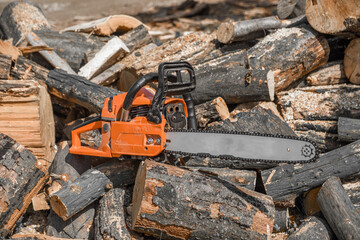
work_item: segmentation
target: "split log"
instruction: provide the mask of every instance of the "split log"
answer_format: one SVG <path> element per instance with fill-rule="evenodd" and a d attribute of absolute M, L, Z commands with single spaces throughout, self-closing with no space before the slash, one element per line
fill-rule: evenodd
<path fill-rule="evenodd" d="M 306 240 L 313 239 L 330 240 L 334 240 L 335 238 L 334 234 L 329 226 L 325 220 L 319 217 L 315 216 L 311 216 L 307 218 L 306 218 L 296 231 L 291 234 L 290 235 L 287 239 L 290 240 Z"/>
<path fill-rule="evenodd" d="M 48 176 L 45 172 L 41 170 L 42 165 L 37 160 L 34 155 L 23 146 L 4 134 L 0 133 L 0 212 L 0 237 L 6 237 L 13 229 L 17 221 L 25 212 L 28 207 L 31 203 L 31 199 L 39 192 L 47 180 Z"/>
<path fill-rule="evenodd" d="M 274 201 L 285 201 L 292 200 L 301 193 L 321 185 L 327 178 L 333 175 L 342 178 L 350 176 L 359 172 L 360 170 L 360 163 L 358 160 L 357 156 L 360 150 L 360 141 L 355 142 L 340 148 L 331 151 L 324 154 L 315 162 L 305 164 L 285 165 L 262 171 L 261 172 L 262 183 L 267 194 L 273 197 Z"/>
<path fill-rule="evenodd" d="M 0 55 L 0 79 L 9 79 L 10 76 L 10 72 L 11 68 L 12 60 L 10 56 Z"/>
<path fill-rule="evenodd" d="M 109 191 L 100 199 L 95 220 L 95 239 L 99 240 L 103 239 L 126 240 L 132 240 L 136 234 L 129 229 L 126 224 L 126 209 L 125 211 L 126 202 L 130 203 L 130 199 L 125 199 L 127 197 L 126 188 L 114 188 Z"/>
<path fill-rule="evenodd" d="M 38 30 L 33 32 L 40 38 L 50 47 L 54 49 L 54 51 L 70 65 L 72 69 L 76 72 L 86 63 L 86 55 L 93 55 L 101 49 L 104 45 L 103 40 L 98 38 L 95 36 L 89 36 L 86 34 L 68 32 L 61 33 L 47 29 L 45 30 Z M 46 61 L 38 54 L 31 54 L 29 58 L 46 67 L 49 69 L 52 69 Z"/>
<path fill-rule="evenodd" d="M 81 67 L 78 74 L 83 77 L 89 80 L 93 77 L 97 75 L 101 72 L 106 69 L 125 56 L 130 51 L 122 40 L 116 36 L 115 36 L 105 44 L 105 45 L 85 66 Z"/>
<path fill-rule="evenodd" d="M 275 211 L 272 199 L 265 195 L 243 188 L 232 185 L 220 180 L 207 177 L 203 175 L 173 166 L 146 160 L 139 167 L 134 189 L 133 198 L 132 221 L 132 229 L 166 239 L 219 238 L 236 239 L 240 238 L 253 239 L 267 239 L 272 231 Z"/>
<path fill-rule="evenodd" d="M 7 40 L 3 41 L 0 40 L 0 54 L 4 55 L 9 56 L 11 57 L 12 61 L 16 61 L 17 57 L 22 54 L 22 51 L 18 50 L 20 49 L 16 47 L 12 44 L 11 40 Z M 7 69 L 6 66 L 5 69 Z"/>
<path fill-rule="evenodd" d="M 25 80 L 0 80 L 0 132 L 6 134 L 30 150 L 36 156 L 43 166 L 46 172 L 54 157 L 55 152 L 54 148 L 55 144 L 55 130 L 52 105 L 46 86 L 41 85 L 37 81 Z"/>
<path fill-rule="evenodd" d="M 131 184 L 135 182 L 135 173 L 137 169 L 138 162 L 134 160 L 122 161 L 116 159 L 110 162 L 100 165 L 93 169 L 90 169 L 85 172 L 78 178 L 72 182 L 64 186 L 58 191 L 50 195 L 50 201 L 53 211 L 65 221 L 89 205 L 102 196 L 109 190 L 114 187 Z"/>
<path fill-rule="evenodd" d="M 330 177 L 322 186 L 318 194 L 317 199 L 318 203 L 323 214 L 325 218 L 334 232 L 338 239 L 344 240 L 347 239 L 360 239 L 360 213 L 356 211 L 355 207 L 354 207 L 341 184 L 340 180 L 335 177 Z"/>
<path fill-rule="evenodd" d="M 349 81 L 355 84 L 360 84 L 360 38 L 359 38 L 352 40 L 348 46 L 345 51 L 344 62 L 344 68 L 345 74 Z M 359 36 L 360 34 L 360 16 L 359 18 Z M 359 17 L 360 15 L 360 9 L 359 11 Z"/>
<path fill-rule="evenodd" d="M 255 101 L 274 101 L 274 76 L 272 71 L 266 70 L 250 70 L 238 65 L 233 65 L 229 64 L 212 66 L 207 64 L 200 67 L 195 67 L 195 73 L 197 81 L 196 89 L 192 92 L 192 96 L 195 103 L 200 103 L 208 101 L 220 96 L 229 104 L 234 103 L 239 103 Z"/>
<path fill-rule="evenodd" d="M 217 38 L 219 42 L 226 44 L 233 42 L 240 41 L 246 41 L 264 37 L 266 36 L 268 32 L 267 30 L 283 28 L 290 26 L 296 26 L 301 24 L 306 23 L 306 19 L 305 14 L 296 18 L 288 20 L 281 20 L 276 16 L 254 19 L 240 21 L 234 22 L 227 22 L 223 23 L 218 27 L 217 32 Z"/>
<path fill-rule="evenodd" d="M 145 26 L 142 22 L 135 18 L 127 15 L 113 15 L 107 17 L 92 21 L 80 24 L 63 29 L 62 32 L 81 32 L 94 34 L 104 36 L 108 36 L 119 31 L 128 31 L 133 29 L 141 25 Z"/>
<path fill-rule="evenodd" d="M 357 0 L 348 0 L 341 2 L 336 1 L 318 0 L 312 1 L 307 1 L 305 11 L 308 21 L 313 28 L 317 31 L 326 34 L 341 35 L 343 36 L 354 37 L 354 35 L 360 35 L 360 24 L 359 20 L 360 12 Z"/>
<path fill-rule="evenodd" d="M 305 10 L 306 0 L 279 0 L 278 4 L 277 5 L 277 15 L 282 19 L 288 18 L 289 17 L 293 15 L 298 16 L 305 14 Z"/>
<path fill-rule="evenodd" d="M 223 98 L 219 97 L 215 99 L 195 106 L 195 112 L 198 125 L 200 127 L 204 128 L 209 123 L 216 121 L 223 120 L 227 119 L 230 115 L 228 108 Z"/>
<path fill-rule="evenodd" d="M 186 169 L 187 169 L 208 175 L 214 177 L 216 177 L 222 180 L 227 181 L 230 183 L 240 187 L 244 187 L 251 190 L 255 191 L 256 181 L 256 172 L 254 171 L 244 170 L 240 170 L 221 168 L 198 167 L 186 167 Z"/>
<path fill-rule="evenodd" d="M 326 38 L 321 35 L 307 26 L 306 28 L 292 28 L 280 29 L 274 33 L 267 36 L 261 41 L 247 51 L 248 55 L 248 60 L 250 69 L 266 69 L 274 71 L 275 86 L 276 92 L 286 89 L 289 85 L 293 83 L 315 69 L 325 64 L 328 60 L 330 50 Z"/>
<path fill-rule="evenodd" d="M 306 78 L 307 84 L 311 86 L 332 85 L 345 83 L 349 83 L 345 75 L 343 62 L 344 61 L 340 60 L 339 61 L 329 62 L 326 64 L 307 75 Z"/>
<path fill-rule="evenodd" d="M 26 34 L 35 30 L 44 29 L 50 29 L 51 27 L 49 23 L 43 13 L 41 9 L 36 5 L 27 1 L 22 1 L 20 2 L 14 2 L 10 3 L 4 8 L 2 13 L 0 17 L 0 27 L 4 35 L 8 39 L 13 39 L 13 44 L 17 45 L 23 41 Z"/>
<path fill-rule="evenodd" d="M 338 122 L 338 133 L 339 139 L 343 140 L 344 141 L 352 142 L 357 140 L 360 139 L 360 121 L 359 119 L 355 119 L 343 117 L 339 117 Z"/>
<path fill-rule="evenodd" d="M 46 50 L 38 52 L 46 59 L 46 61 L 49 63 L 55 68 L 61 69 L 65 71 L 70 74 L 76 74 L 75 72 L 65 60 L 59 57 L 59 56 L 55 51 L 51 51 Z M 31 32 L 26 34 L 25 37 L 31 46 L 44 46 L 49 47 L 42 39 L 38 37 L 35 33 Z"/>
<path fill-rule="evenodd" d="M 290 226 L 290 221 L 289 208 L 276 207 L 275 210 L 274 232 L 285 232 L 289 230 Z"/>
<path fill-rule="evenodd" d="M 117 95 L 121 93 L 114 90 L 110 88 L 104 87 L 97 84 L 91 82 L 84 78 L 77 75 L 72 75 L 68 74 L 64 71 L 55 69 L 50 71 L 47 78 L 46 83 L 48 85 L 50 93 L 58 97 L 75 103 L 97 113 L 101 112 L 102 108 L 105 98 Z"/>
<path fill-rule="evenodd" d="M 207 129 L 222 131 L 254 132 L 266 134 L 281 134 L 287 136 L 296 136 L 288 124 L 284 121 L 279 113 L 275 104 L 271 102 L 263 102 L 248 110 L 249 111 L 240 112 L 228 119 L 219 122 L 215 122 L 209 125 Z M 191 157 L 190 159 L 185 160 L 185 166 L 197 166 L 208 167 L 223 168 L 246 169 L 267 169 L 278 165 L 277 163 L 263 162 L 256 162 L 239 160 L 227 159 L 195 157 Z"/>

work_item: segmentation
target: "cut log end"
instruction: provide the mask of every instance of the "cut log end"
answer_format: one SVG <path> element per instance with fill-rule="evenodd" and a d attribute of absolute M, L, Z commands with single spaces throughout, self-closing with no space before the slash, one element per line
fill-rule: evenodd
<path fill-rule="evenodd" d="M 133 194 L 133 203 L 132 218 L 132 222 L 131 226 L 133 229 L 137 221 L 137 219 L 140 213 L 140 209 L 142 201 L 144 191 L 146 175 L 146 170 L 145 161 L 140 163 L 137 174 L 138 177 L 136 179 Z"/>
<path fill-rule="evenodd" d="M 227 23 L 223 23 L 218 27 L 217 32 L 217 38 L 219 42 L 226 44 L 228 44 L 232 42 L 234 34 L 234 24 L 230 22 L 225 22 Z"/>
<path fill-rule="evenodd" d="M 348 46 L 345 51 L 344 62 L 344 68 L 345 74 L 349 81 L 355 84 L 360 84 L 360 38 L 359 38 L 352 40 Z"/>
<path fill-rule="evenodd" d="M 270 70 L 267 74 L 267 78 L 269 93 L 270 101 L 274 101 L 275 91 L 275 86 L 274 73 L 271 71 Z"/>
<path fill-rule="evenodd" d="M 65 217 L 68 216 L 68 212 L 66 206 L 62 203 L 61 199 L 57 196 L 52 196 L 51 198 L 50 196 L 50 201 L 52 210 L 65 221 L 69 218 Z"/>

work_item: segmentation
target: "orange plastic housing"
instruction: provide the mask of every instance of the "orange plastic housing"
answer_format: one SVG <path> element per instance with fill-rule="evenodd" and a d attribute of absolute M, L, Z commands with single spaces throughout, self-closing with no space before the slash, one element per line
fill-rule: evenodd
<path fill-rule="evenodd" d="M 154 156 L 158 155 L 164 150 L 166 142 L 166 135 L 165 128 L 166 120 L 162 115 L 162 121 L 159 125 L 148 121 L 146 117 L 136 117 L 129 122 L 119 121 L 121 111 L 126 94 L 126 93 L 105 99 L 100 121 L 95 121 L 72 131 L 72 146 L 70 149 L 70 153 L 75 154 L 96 156 L 103 157 L 119 157 L 123 155 Z M 101 143 L 99 147 L 90 147 L 81 145 L 81 141 L 80 134 L 88 131 L 101 129 L 102 135 Z M 133 107 L 141 105 L 151 105 L 152 99 L 139 92 L 133 102 Z M 177 103 L 181 102 L 184 106 L 185 116 L 188 117 L 188 113 L 184 99 L 172 98 L 165 99 L 165 104 L 172 103 Z"/>

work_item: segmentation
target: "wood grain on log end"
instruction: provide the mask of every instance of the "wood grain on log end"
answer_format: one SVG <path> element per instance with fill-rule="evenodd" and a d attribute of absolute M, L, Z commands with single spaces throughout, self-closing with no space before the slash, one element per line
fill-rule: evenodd
<path fill-rule="evenodd" d="M 346 77 L 353 83 L 356 84 L 360 84 L 360 38 L 359 38 L 352 40 L 348 46 L 345 51 L 344 62 L 344 69 Z"/>
<path fill-rule="evenodd" d="M 220 25 L 217 30 L 217 38 L 219 42 L 226 44 L 228 44 L 232 42 L 234 34 L 234 23 L 230 22 L 226 22 L 221 24 Z"/>

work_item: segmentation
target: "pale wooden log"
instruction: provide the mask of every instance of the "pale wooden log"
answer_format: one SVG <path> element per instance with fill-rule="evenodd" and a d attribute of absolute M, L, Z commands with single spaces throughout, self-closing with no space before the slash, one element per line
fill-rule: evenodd
<path fill-rule="evenodd" d="M 289 235 L 288 240 L 335 240 L 335 238 L 334 234 L 329 226 L 325 220 L 317 216 L 310 216 L 303 221 L 297 230 Z"/>
<path fill-rule="evenodd" d="M 44 167 L 44 171 L 46 171 L 50 165 L 54 157 L 55 151 L 55 130 L 53 112 L 51 100 L 46 87 L 42 85 L 38 82 L 33 80 L 0 80 L 0 132 L 8 135 L 32 151 Z"/>
<path fill-rule="evenodd" d="M 340 140 L 351 142 L 360 139 L 360 121 L 359 119 L 355 119 L 343 117 L 339 117 L 338 122 L 338 135 Z"/>
<path fill-rule="evenodd" d="M 65 60 L 60 58 L 58 54 L 54 51 L 48 51 L 44 50 L 46 51 L 41 51 L 39 52 L 54 68 L 58 68 L 63 70 L 70 74 L 76 74 L 75 72 Z M 42 39 L 33 32 L 29 33 L 28 32 L 25 36 L 26 40 L 33 46 L 45 46 L 49 47 Z"/>
<path fill-rule="evenodd" d="M 116 159 L 114 160 L 100 165 L 93 169 L 89 169 L 74 181 L 64 186 L 58 191 L 50 195 L 50 201 L 53 211 L 65 221 L 73 216 L 102 196 L 108 191 L 115 186 L 115 187 L 123 185 L 123 186 L 134 183 L 135 179 L 135 173 L 137 169 L 138 162 L 135 160 L 120 161 Z"/>
<path fill-rule="evenodd" d="M 330 50 L 326 38 L 308 27 L 304 28 L 286 28 L 277 30 L 275 33 L 269 35 L 247 51 L 248 55 L 248 64 L 250 69 L 266 69 L 274 71 L 275 86 L 276 92 L 286 89 L 289 85 L 293 83 L 315 69 L 325 64 L 328 60 Z"/>
<path fill-rule="evenodd" d="M 25 147 L 16 142 L 12 139 L 4 134 L 0 133 L 0 210 L 1 214 L 0 221 L 0 237 L 5 238 L 14 228 L 17 221 L 25 212 L 28 207 L 31 203 L 31 199 L 40 191 L 48 178 L 48 176 L 45 172 L 41 170 L 42 165 L 37 160 Z"/>
<path fill-rule="evenodd" d="M 137 27 L 141 25 L 147 26 L 137 19 L 133 17 L 126 15 L 113 15 L 107 17 L 92 21 L 80 24 L 63 29 L 62 32 L 67 31 L 82 32 L 95 34 L 105 36 L 109 36 L 113 33 L 120 31 L 128 31 Z"/>
<path fill-rule="evenodd" d="M 285 201 L 293 199 L 302 193 L 320 185 L 329 177 L 334 175 L 341 178 L 345 178 L 360 172 L 360 163 L 357 158 L 360 150 L 360 141 L 355 142 L 350 144 L 323 154 L 316 162 L 306 164 L 286 165 L 279 166 L 268 170 L 261 171 L 261 176 L 265 191 L 269 195 L 273 197 L 274 201 Z"/>
<path fill-rule="evenodd" d="M 10 56 L 0 55 L 0 79 L 9 79 L 10 75 L 11 66 L 12 60 Z"/>
<path fill-rule="evenodd" d="M 310 73 L 306 76 L 306 80 L 308 85 L 312 86 L 329 85 L 348 83 L 348 81 L 345 75 L 343 62 L 344 61 L 340 60 L 339 61 L 329 62 L 321 67 Z"/>
<path fill-rule="evenodd" d="M 218 179 L 213 179 L 200 174 L 169 165 L 147 160 L 140 165 L 135 184 L 133 196 L 132 223 L 132 229 L 166 239 L 221 238 L 237 239 L 241 238 L 252 239 L 267 239 L 272 232 L 275 211 L 272 199 L 265 195 L 243 188 L 232 185 Z"/>
<path fill-rule="evenodd" d="M 282 28 L 289 26 L 289 25 L 294 26 L 299 25 L 306 22 L 306 18 L 304 14 L 303 16 L 289 20 L 281 20 L 276 16 L 254 19 L 240 21 L 234 22 L 227 22 L 223 23 L 218 27 L 217 32 L 217 37 L 218 41 L 222 43 L 227 44 L 238 41 L 252 40 L 257 38 L 261 38 L 265 36 L 267 32 L 266 30 Z"/>
<path fill-rule="evenodd" d="M 356 84 L 360 84 L 360 38 L 359 38 L 352 40 L 348 46 L 345 51 L 344 62 L 344 69 L 346 77 L 348 78 L 350 82 Z M 360 22 L 359 24 L 359 35 L 360 33 Z M 359 17 L 360 15 L 360 9 L 359 11 Z"/>
<path fill-rule="evenodd" d="M 34 211 L 47 210 L 51 209 L 50 208 L 50 204 L 49 206 L 46 193 L 43 192 L 36 195 L 36 196 L 32 198 L 32 206 Z"/>
<path fill-rule="evenodd" d="M 17 45 L 25 39 L 25 35 L 35 30 L 44 29 L 50 29 L 51 27 L 39 6 L 36 5 L 27 1 L 23 1 L 19 2 L 13 2 L 9 4 L 4 8 L 0 17 L 0 27 L 4 35 L 8 39 L 13 39 L 13 44 Z"/>
<path fill-rule="evenodd" d="M 245 170 L 241 170 L 222 168 L 197 167 L 186 167 L 186 169 L 188 169 L 192 171 L 196 171 L 200 173 L 203 173 L 207 175 L 216 177 L 223 180 L 227 181 L 230 183 L 240 187 L 244 187 L 251 190 L 255 191 L 256 181 L 256 172 L 254 171 Z"/>
<path fill-rule="evenodd" d="M 118 63 L 116 63 L 98 75 L 92 78 L 90 81 L 97 84 L 102 85 L 109 85 L 119 79 L 119 72 L 121 72 L 123 68 L 124 69 L 125 69 L 125 65 Z M 119 90 L 122 90 L 120 87 Z"/>
<path fill-rule="evenodd" d="M 79 75 L 84 77 L 89 80 L 94 76 L 95 76 L 116 62 L 120 59 L 124 57 L 130 51 L 122 40 L 116 36 L 109 40 L 105 45 L 90 61 L 79 70 Z"/>
<path fill-rule="evenodd" d="M 282 19 L 286 18 L 292 15 L 299 16 L 305 14 L 305 10 L 306 0 L 279 0 L 277 6 L 277 15 Z"/>
<path fill-rule="evenodd" d="M 23 53 L 17 47 L 13 46 L 13 45 L 10 40 L 2 41 L 0 39 L 0 54 L 8 56 L 10 56 L 13 61 L 16 61 L 17 57 Z"/>
<path fill-rule="evenodd" d="M 336 177 L 330 177 L 322 186 L 318 194 L 317 199 L 320 208 L 325 218 L 334 232 L 338 239 L 344 240 L 351 239 L 360 239 L 360 214 L 354 207 L 341 184 L 340 180 Z"/>
<path fill-rule="evenodd" d="M 349 36 L 360 35 L 360 25 L 359 21 L 360 11 L 359 6 L 357 0 L 348 0 L 340 2 L 338 1 L 316 0 L 312 1 L 306 1 L 306 6 L 305 11 L 308 21 L 313 28 L 319 32 L 327 34 L 342 35 Z"/>

